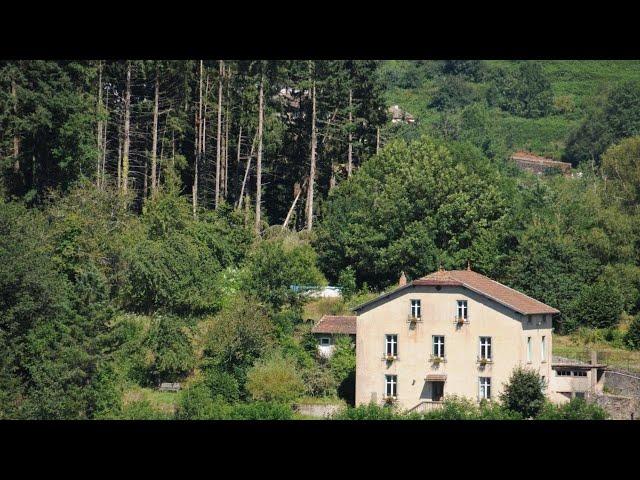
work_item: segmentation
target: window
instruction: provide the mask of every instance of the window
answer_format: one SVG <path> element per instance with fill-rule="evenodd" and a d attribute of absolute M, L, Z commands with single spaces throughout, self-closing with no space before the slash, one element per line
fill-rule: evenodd
<path fill-rule="evenodd" d="M 492 356 L 491 347 L 491 337 L 480 337 L 480 358 L 483 359 L 491 360 Z"/>
<path fill-rule="evenodd" d="M 575 398 L 585 399 L 585 392 L 575 392 Z"/>
<path fill-rule="evenodd" d="M 385 375 L 385 397 L 397 397 L 397 375 Z"/>
<path fill-rule="evenodd" d="M 587 377 L 587 372 L 583 370 L 578 370 L 580 371 L 573 371 L 573 376 Z"/>
<path fill-rule="evenodd" d="M 444 358 L 445 354 L 445 346 L 444 342 L 445 338 L 444 336 L 439 336 L 435 335 L 431 338 L 433 338 L 433 356 L 436 357 Z"/>
<path fill-rule="evenodd" d="M 491 377 L 479 377 L 479 399 L 491 399 Z"/>
<path fill-rule="evenodd" d="M 556 372 L 556 376 L 571 376 L 571 371 L 569 370 L 557 370 Z"/>
<path fill-rule="evenodd" d="M 385 346 L 385 352 L 386 356 L 391 356 L 396 357 L 397 355 L 397 335 L 395 334 L 388 334 L 386 335 Z"/>
<path fill-rule="evenodd" d="M 465 321 L 468 320 L 468 309 L 467 300 L 457 300 L 457 318 L 463 318 Z"/>
<path fill-rule="evenodd" d="M 527 315 L 527 319 L 529 324 L 533 323 L 532 322 L 532 315 Z"/>
<path fill-rule="evenodd" d="M 411 301 L 411 310 L 410 315 L 413 317 L 417 318 L 421 318 L 421 300 L 413 299 Z"/>
<path fill-rule="evenodd" d="M 320 340 L 320 345 L 325 346 L 331 345 L 330 344 L 330 338 L 328 337 L 321 337 Z"/>
<path fill-rule="evenodd" d="M 531 362 L 532 356 L 532 350 L 531 337 L 527 337 L 527 361 L 530 362 Z"/>
<path fill-rule="evenodd" d="M 542 336 L 541 339 L 541 360 L 544 361 L 545 361 L 546 351 L 546 347 L 545 336 Z"/>

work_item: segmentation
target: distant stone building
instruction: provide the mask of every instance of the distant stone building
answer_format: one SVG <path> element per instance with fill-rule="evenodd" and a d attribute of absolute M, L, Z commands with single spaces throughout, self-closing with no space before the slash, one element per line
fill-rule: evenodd
<path fill-rule="evenodd" d="M 416 122 L 414 116 L 409 113 L 404 111 L 397 105 L 392 105 L 394 106 L 389 107 L 388 111 L 391 117 L 392 123 L 403 123 L 412 124 Z"/>
<path fill-rule="evenodd" d="M 562 162 L 543 157 L 524 151 L 517 151 L 511 156 L 511 160 L 515 162 L 520 169 L 526 171 L 539 175 L 547 174 L 555 170 L 559 171 L 566 176 L 572 176 L 571 167 L 571 163 Z"/>
<path fill-rule="evenodd" d="M 312 332 L 318 340 L 318 354 L 324 357 L 330 357 L 335 347 L 335 337 L 338 335 L 349 335 L 355 341 L 356 329 L 356 316 L 352 316 L 344 315 L 340 316 L 332 315 L 324 315 L 312 329 Z"/>

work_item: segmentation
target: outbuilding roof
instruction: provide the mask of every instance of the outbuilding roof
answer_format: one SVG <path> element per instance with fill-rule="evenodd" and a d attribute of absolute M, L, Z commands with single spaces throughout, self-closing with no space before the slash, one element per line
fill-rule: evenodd
<path fill-rule="evenodd" d="M 526 295 L 523 293 L 504 285 L 468 268 L 467 270 L 440 270 L 418 279 L 414 280 L 406 285 L 373 300 L 354 308 L 357 311 L 372 303 L 403 289 L 418 286 L 461 286 L 493 300 L 518 313 L 526 315 L 535 314 L 558 314 L 558 310 Z"/>
<path fill-rule="evenodd" d="M 314 326 L 311 331 L 314 333 L 337 334 L 343 334 L 356 335 L 356 316 L 346 316 L 324 315 Z"/>

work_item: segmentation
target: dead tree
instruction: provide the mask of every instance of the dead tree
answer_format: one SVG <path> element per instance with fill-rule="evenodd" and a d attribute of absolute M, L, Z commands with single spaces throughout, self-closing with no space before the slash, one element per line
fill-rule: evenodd
<path fill-rule="evenodd" d="M 311 130 L 311 148 L 309 182 L 307 201 L 307 223 L 306 227 L 310 232 L 312 230 L 313 222 L 314 183 L 315 182 L 316 166 L 316 153 L 317 143 L 316 120 L 316 90 L 315 81 L 312 82 L 312 112 L 311 123 L 312 121 Z"/>

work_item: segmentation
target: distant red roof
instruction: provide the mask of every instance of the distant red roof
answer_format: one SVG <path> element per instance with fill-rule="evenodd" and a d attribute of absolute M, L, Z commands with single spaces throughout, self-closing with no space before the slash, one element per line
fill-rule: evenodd
<path fill-rule="evenodd" d="M 542 173 L 547 169 L 552 168 L 556 168 L 565 173 L 569 173 L 571 170 L 571 164 L 539 156 L 527 151 L 516 151 L 510 158 L 522 169 L 531 171 L 535 173 Z"/>
<path fill-rule="evenodd" d="M 533 314 L 557 314 L 558 310 L 509 287 L 471 270 L 441 270 L 413 281 L 395 291 L 412 286 L 461 286 L 493 300 L 518 313 L 526 315 Z M 357 307 L 356 310 L 390 295 L 391 292 Z"/>
<path fill-rule="evenodd" d="M 344 316 L 324 315 L 312 329 L 312 333 L 343 334 L 356 335 L 356 316 Z"/>

